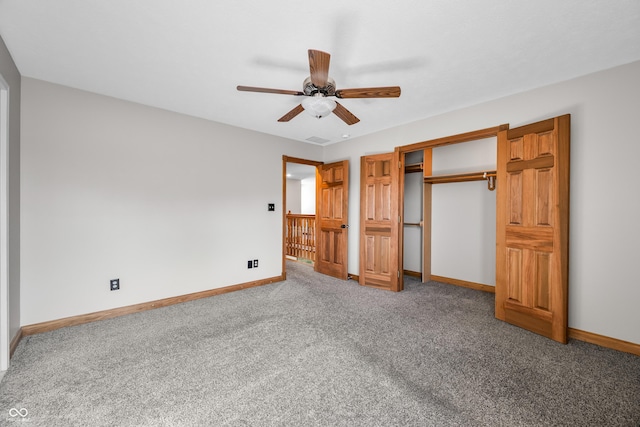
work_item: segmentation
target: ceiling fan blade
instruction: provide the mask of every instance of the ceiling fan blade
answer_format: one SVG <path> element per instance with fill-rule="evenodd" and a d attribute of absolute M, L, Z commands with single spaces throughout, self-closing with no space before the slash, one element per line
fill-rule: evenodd
<path fill-rule="evenodd" d="M 236 87 L 238 91 L 256 92 L 265 93 L 281 94 L 299 96 L 303 96 L 304 94 L 303 92 L 290 90 L 273 89 L 260 87 L 240 86 L 240 85 Z"/>
<path fill-rule="evenodd" d="M 299 105 L 294 108 L 279 119 L 278 118 L 278 122 L 288 122 L 302 112 L 304 109 L 300 103 Z"/>
<path fill-rule="evenodd" d="M 348 110 L 345 107 L 338 103 L 336 103 L 336 107 L 333 111 L 334 115 L 335 114 L 347 124 L 352 125 L 359 122 L 360 120 Z"/>
<path fill-rule="evenodd" d="M 322 88 L 327 86 L 330 61 L 330 54 L 325 52 L 310 49 L 308 51 L 311 82 L 318 88 Z"/>
<path fill-rule="evenodd" d="M 401 90 L 399 86 L 393 86 L 389 87 L 360 88 L 352 89 L 344 89 L 336 90 L 335 95 L 339 98 L 380 98 L 399 97 L 401 93 Z"/>

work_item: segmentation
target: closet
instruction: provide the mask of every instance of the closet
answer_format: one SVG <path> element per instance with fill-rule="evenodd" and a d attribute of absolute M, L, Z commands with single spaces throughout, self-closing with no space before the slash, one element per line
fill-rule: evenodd
<path fill-rule="evenodd" d="M 483 133 L 473 136 L 466 136 L 464 141 L 453 141 L 434 146 L 421 147 L 417 150 L 404 152 L 403 272 L 408 275 L 420 277 L 423 282 L 434 280 L 485 290 L 492 291 L 495 284 L 495 241 L 496 201 L 495 197 L 496 175 L 496 132 L 488 136 Z"/>
<path fill-rule="evenodd" d="M 564 115 L 514 128 L 504 125 L 395 148 L 395 157 L 401 170 L 398 206 L 400 210 L 398 217 L 400 225 L 398 258 L 398 282 L 391 290 L 402 290 L 405 257 L 408 265 L 412 261 L 404 255 L 422 250 L 421 276 L 423 281 L 436 280 L 495 292 L 495 314 L 497 318 L 563 343 L 567 342 L 569 211 L 570 115 Z M 411 200 L 419 198 L 411 177 L 418 168 L 422 169 L 422 219 L 421 226 L 422 246 L 415 247 L 409 234 L 416 223 Z M 471 187 L 479 182 L 485 189 Z M 417 167 L 413 160 L 421 157 L 421 161 Z"/>

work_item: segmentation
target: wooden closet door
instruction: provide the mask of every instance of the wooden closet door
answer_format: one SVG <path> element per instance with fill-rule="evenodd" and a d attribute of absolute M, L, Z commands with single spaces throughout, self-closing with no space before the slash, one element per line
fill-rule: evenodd
<path fill-rule="evenodd" d="M 323 165 L 317 167 L 316 186 L 316 214 L 317 222 L 316 226 L 317 240 L 315 271 L 345 280 L 348 276 L 348 252 L 347 248 L 348 242 L 348 187 L 349 161 L 342 161 Z"/>
<path fill-rule="evenodd" d="M 569 200 L 569 139 L 570 116 L 566 115 L 498 133 L 497 192 L 497 235 L 495 316 L 500 319 L 563 343 L 567 343 Z"/>
<path fill-rule="evenodd" d="M 402 290 L 402 283 L 399 279 L 399 231 L 400 223 L 398 213 L 399 197 L 398 193 L 399 181 L 399 157 L 395 152 L 375 155 L 361 157 L 360 250 L 360 284 L 373 287 L 396 291 Z"/>

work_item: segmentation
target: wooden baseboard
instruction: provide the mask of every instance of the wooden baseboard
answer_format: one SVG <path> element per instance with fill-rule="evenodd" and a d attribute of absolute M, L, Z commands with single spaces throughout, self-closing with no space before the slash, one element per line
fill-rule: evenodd
<path fill-rule="evenodd" d="M 352 274 L 348 274 L 348 280 L 352 280 L 356 282 L 359 282 L 359 275 Z"/>
<path fill-rule="evenodd" d="M 570 339 L 575 339 L 615 350 L 633 354 L 640 357 L 640 344 L 633 343 L 601 335 L 572 328 L 568 328 L 568 335 Z"/>
<path fill-rule="evenodd" d="M 23 329 L 19 328 L 18 332 L 16 334 L 13 338 L 10 343 L 10 353 L 9 357 L 11 358 L 13 355 L 18 345 L 22 339 L 24 335 Z"/>
<path fill-rule="evenodd" d="M 194 293 L 143 303 L 107 310 L 75 316 L 24 326 L 21 329 L 21 334 L 20 339 L 25 336 L 52 331 L 60 328 L 79 325 L 92 322 L 116 317 L 148 310 L 164 307 L 180 303 L 213 296 L 277 282 L 284 280 L 284 275 L 265 279 Z"/>
<path fill-rule="evenodd" d="M 459 286 L 491 293 L 495 293 L 495 287 L 493 286 L 472 282 L 465 281 L 457 279 L 449 278 L 441 276 L 431 275 L 431 280 L 448 284 Z"/>
<path fill-rule="evenodd" d="M 422 277 L 422 273 L 409 270 L 403 270 L 403 274 L 408 276 L 415 277 L 421 279 Z"/>

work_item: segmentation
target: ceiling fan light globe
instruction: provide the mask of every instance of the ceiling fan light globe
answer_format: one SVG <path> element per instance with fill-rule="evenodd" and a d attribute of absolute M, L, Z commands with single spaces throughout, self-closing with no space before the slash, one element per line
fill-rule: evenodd
<path fill-rule="evenodd" d="M 336 102 L 332 100 L 322 96 L 314 96 L 312 97 L 306 97 L 301 103 L 306 112 L 311 115 L 317 118 L 321 118 L 325 117 L 333 112 L 336 107 Z"/>

